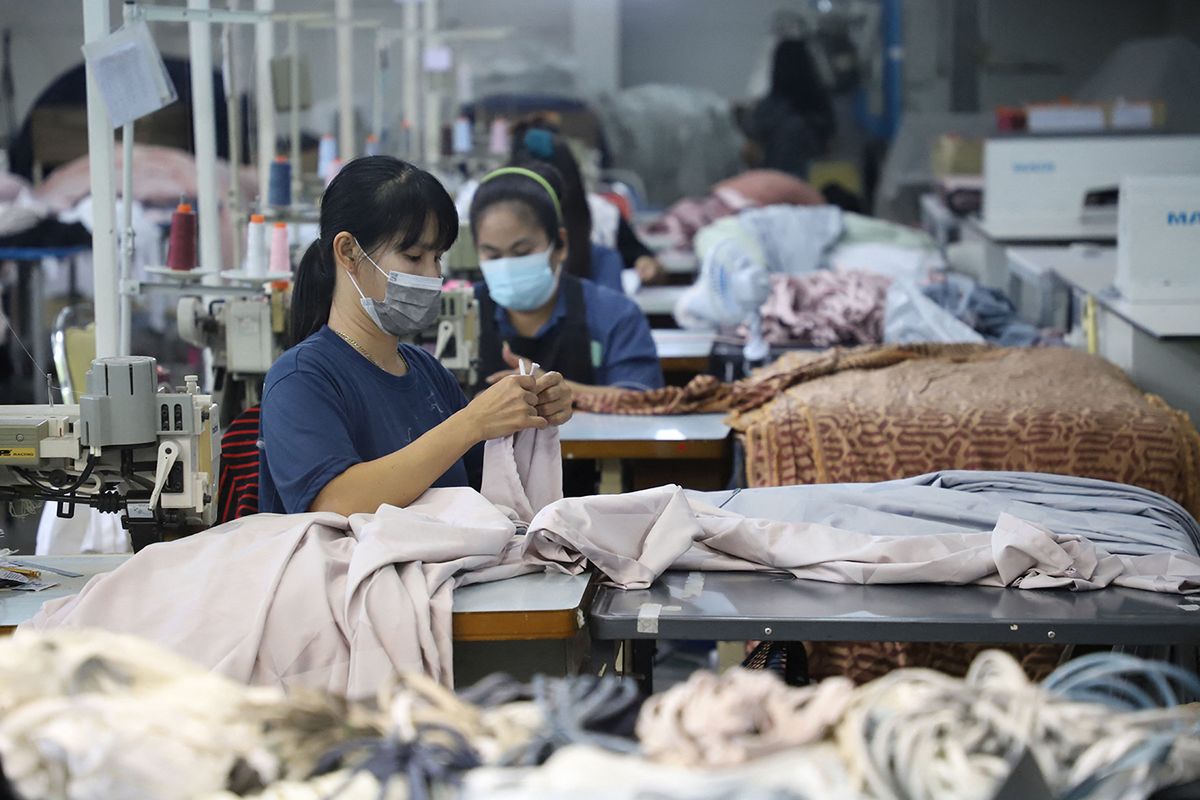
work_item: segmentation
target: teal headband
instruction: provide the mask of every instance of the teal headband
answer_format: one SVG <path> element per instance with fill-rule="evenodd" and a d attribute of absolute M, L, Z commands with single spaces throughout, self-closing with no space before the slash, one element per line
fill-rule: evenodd
<path fill-rule="evenodd" d="M 553 203 L 557 219 L 561 225 L 563 216 L 559 198 L 551 185 L 544 177 L 532 170 L 521 167 L 502 167 L 489 173 L 480 180 L 480 186 L 493 179 L 505 175 L 520 175 L 534 180 L 546 191 Z"/>

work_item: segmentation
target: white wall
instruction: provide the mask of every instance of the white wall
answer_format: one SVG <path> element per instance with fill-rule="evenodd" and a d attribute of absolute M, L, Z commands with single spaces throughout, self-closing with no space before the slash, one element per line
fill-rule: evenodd
<path fill-rule="evenodd" d="M 750 77 L 770 56 L 772 15 L 780 8 L 800 8 L 800 0 L 622 0 L 621 51 L 622 85 L 633 86 L 649 83 L 669 83 L 706 88 L 730 99 L 744 99 Z"/>
<path fill-rule="evenodd" d="M 980 75 L 980 101 L 984 109 L 1001 104 L 1054 100 L 1071 95 L 1121 42 L 1128 39 L 1166 34 L 1168 27 L 1167 3 L 1155 0 L 984 0 L 980 15 L 986 60 Z"/>

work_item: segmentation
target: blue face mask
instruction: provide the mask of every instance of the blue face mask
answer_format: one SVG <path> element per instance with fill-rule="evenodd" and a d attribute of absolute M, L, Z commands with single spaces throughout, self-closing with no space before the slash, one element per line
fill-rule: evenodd
<path fill-rule="evenodd" d="M 550 264 L 551 247 L 544 251 L 532 253 L 524 256 L 500 258 L 482 261 L 480 265 L 489 293 L 494 302 L 506 309 L 518 311 L 530 311 L 543 306 L 554 296 L 558 281 L 557 271 Z"/>

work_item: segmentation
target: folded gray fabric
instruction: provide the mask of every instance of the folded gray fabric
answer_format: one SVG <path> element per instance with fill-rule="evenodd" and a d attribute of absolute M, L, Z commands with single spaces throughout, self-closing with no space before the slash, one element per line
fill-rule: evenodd
<path fill-rule="evenodd" d="M 700 495 L 708 502 L 743 515 L 790 522 L 818 522 L 839 528 L 882 535 L 903 535 L 992 530 L 1004 511 L 1058 533 L 1081 535 L 1115 555 L 1142 555 L 1168 550 L 1200 556 L 1200 526 L 1181 505 L 1157 493 L 1137 487 L 1105 481 L 1039 473 L 984 471 L 941 471 L 915 477 L 872 484 L 832 484 L 742 490 L 731 499 L 728 493 L 707 493 Z"/>

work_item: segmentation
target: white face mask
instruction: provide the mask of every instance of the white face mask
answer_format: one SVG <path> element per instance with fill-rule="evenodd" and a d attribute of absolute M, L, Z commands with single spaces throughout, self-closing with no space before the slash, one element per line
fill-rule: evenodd
<path fill-rule="evenodd" d="M 383 332 L 396 337 L 408 336 L 431 327 L 436 321 L 440 312 L 440 301 L 443 278 L 418 276 L 396 271 L 384 272 L 374 260 L 360 247 L 364 256 L 388 281 L 384 300 L 369 299 L 362 291 L 352 273 L 347 272 L 360 296 L 360 303 L 367 314 Z"/>
<path fill-rule="evenodd" d="M 551 265 L 550 258 L 554 248 L 552 246 L 544 251 L 531 253 L 523 256 L 499 258 L 481 261 L 480 265 L 489 293 L 493 301 L 504 308 L 519 311 L 527 311 L 539 308 L 550 300 L 558 286 L 558 271 Z"/>

